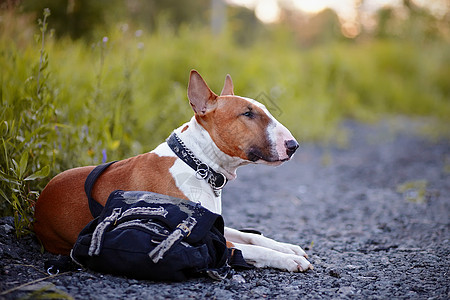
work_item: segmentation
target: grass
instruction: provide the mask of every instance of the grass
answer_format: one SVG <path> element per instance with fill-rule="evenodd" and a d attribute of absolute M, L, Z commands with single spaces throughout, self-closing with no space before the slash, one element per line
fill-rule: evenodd
<path fill-rule="evenodd" d="M 404 197 L 407 201 L 418 203 L 425 203 L 427 199 L 426 200 L 427 194 L 427 188 L 428 182 L 425 180 L 418 180 L 416 181 L 409 181 L 404 183 L 397 186 L 397 191 L 398 193 L 402 193 Z"/>
<path fill-rule="evenodd" d="M 201 73 L 214 91 L 220 92 L 226 73 L 232 74 L 236 94 L 255 98 L 266 103 L 279 120 L 286 125 L 299 140 L 318 141 L 328 143 L 345 143 L 346 135 L 339 127 L 340 121 L 350 118 L 365 121 L 374 121 L 387 115 L 404 115 L 423 118 L 433 125 L 431 131 L 448 134 L 450 107 L 450 46 L 447 42 L 437 41 L 426 44 L 391 39 L 330 43 L 309 48 L 301 48 L 294 44 L 290 35 L 273 29 L 268 38 L 256 40 L 252 45 L 240 46 L 228 33 L 213 38 L 205 29 L 183 27 L 176 33 L 163 26 L 152 34 L 122 26 L 113 27 L 108 33 L 99 37 L 97 43 L 89 44 L 81 40 L 54 39 L 47 27 L 51 19 L 47 12 L 38 26 L 39 34 L 32 40 L 36 27 L 19 16 L 2 11 L 4 21 L 0 31 L 0 79 L 1 85 L 0 138 L 0 215 L 15 214 L 17 225 L 25 232 L 31 228 L 33 204 L 38 194 L 52 176 L 68 168 L 124 158 L 150 150 L 166 138 L 172 130 L 193 116 L 186 97 L 186 88 L 190 69 L 195 68 Z"/>

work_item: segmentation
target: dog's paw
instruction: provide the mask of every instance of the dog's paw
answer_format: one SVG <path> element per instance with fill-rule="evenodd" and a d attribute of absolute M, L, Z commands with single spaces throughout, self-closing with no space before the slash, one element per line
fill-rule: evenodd
<path fill-rule="evenodd" d="M 269 267 L 287 271 L 292 272 L 303 272 L 313 268 L 311 264 L 303 255 L 299 255 L 291 253 L 285 253 L 277 250 L 255 245 L 245 244 L 241 244 L 235 243 L 235 247 L 241 250 L 244 258 L 246 262 L 260 268 Z M 292 252 L 294 250 L 288 250 Z"/>
<path fill-rule="evenodd" d="M 314 269 L 312 265 L 305 257 L 296 255 L 288 254 L 281 254 L 280 256 L 276 258 L 271 262 L 270 267 L 271 267 L 291 272 L 303 272 Z"/>
<path fill-rule="evenodd" d="M 292 258 L 297 265 L 296 268 L 297 269 L 292 271 L 296 272 L 304 272 L 311 269 L 312 271 L 313 267 L 312 264 L 303 256 L 294 256 Z"/>
<path fill-rule="evenodd" d="M 280 243 L 285 250 L 286 248 L 286 252 L 284 253 L 290 253 L 287 251 L 289 251 L 296 255 L 306 257 L 304 258 L 308 258 L 308 256 L 304 250 L 299 246 L 287 243 Z M 283 250 L 282 252 L 284 252 Z"/>
<path fill-rule="evenodd" d="M 288 254 L 292 254 L 300 256 L 307 258 L 308 256 L 304 250 L 300 247 L 296 245 L 276 241 L 263 236 L 257 235 L 252 235 L 250 239 L 250 244 L 262 246 L 280 252 Z"/>

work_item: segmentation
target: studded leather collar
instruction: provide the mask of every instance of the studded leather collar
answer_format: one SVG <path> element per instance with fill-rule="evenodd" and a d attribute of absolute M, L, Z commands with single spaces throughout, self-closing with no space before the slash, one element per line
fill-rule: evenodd
<path fill-rule="evenodd" d="M 181 139 L 173 132 L 166 141 L 168 145 L 171 149 L 177 156 L 194 170 L 196 171 L 197 178 L 206 180 L 213 190 L 216 197 L 220 196 L 221 190 L 227 183 L 227 179 L 223 173 L 217 172 L 212 169 L 206 164 L 202 162 L 194 155 L 190 149 L 188 149 Z"/>

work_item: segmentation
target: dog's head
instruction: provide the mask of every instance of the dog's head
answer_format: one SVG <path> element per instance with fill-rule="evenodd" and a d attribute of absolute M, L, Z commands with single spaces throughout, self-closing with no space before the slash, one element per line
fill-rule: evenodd
<path fill-rule="evenodd" d="M 197 121 L 209 134 L 220 150 L 227 154 L 250 162 L 277 165 L 290 159 L 299 146 L 297 142 L 288 129 L 275 119 L 269 112 L 264 105 L 255 100 L 234 95 L 232 79 L 227 74 L 223 90 L 219 96 L 212 92 L 206 83 L 197 71 L 191 70 L 188 88 L 188 97 Z"/>

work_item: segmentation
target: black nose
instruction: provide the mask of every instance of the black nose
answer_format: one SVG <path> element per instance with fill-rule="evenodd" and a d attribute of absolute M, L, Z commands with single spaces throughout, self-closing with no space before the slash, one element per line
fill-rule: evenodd
<path fill-rule="evenodd" d="M 294 140 L 288 140 L 286 141 L 285 142 L 286 150 L 286 154 L 290 157 L 292 156 L 299 147 L 299 144 Z"/>

